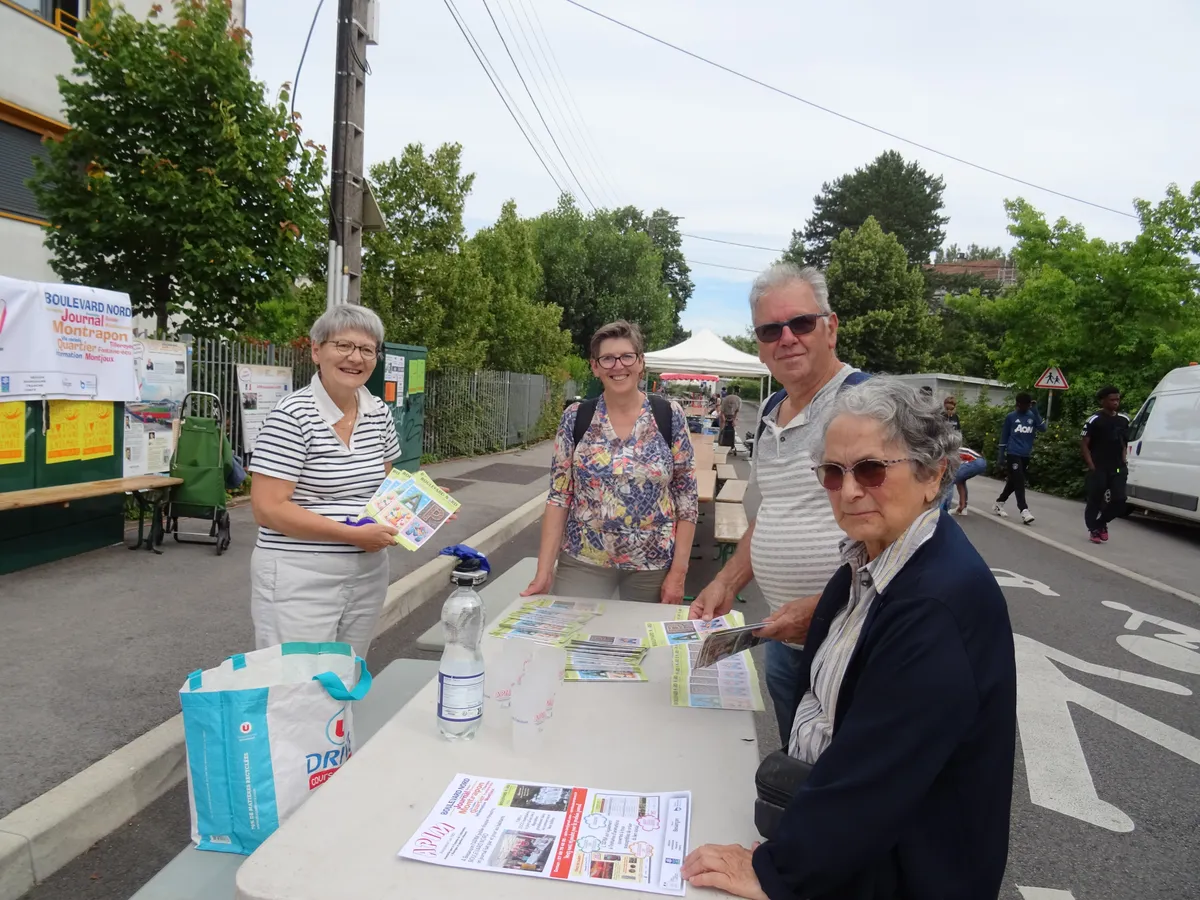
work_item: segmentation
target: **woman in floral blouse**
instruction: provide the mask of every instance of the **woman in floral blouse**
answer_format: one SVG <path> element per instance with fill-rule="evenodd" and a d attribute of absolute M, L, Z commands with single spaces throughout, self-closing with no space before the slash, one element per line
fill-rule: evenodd
<path fill-rule="evenodd" d="M 652 403 L 637 387 L 644 368 L 644 343 L 638 326 L 621 320 L 597 330 L 590 343 L 591 369 L 605 389 L 594 405 L 591 420 L 576 446 L 576 423 L 582 404 L 574 404 L 564 412 L 556 437 L 549 495 L 543 522 L 537 573 L 524 595 L 554 592 L 557 596 L 610 597 L 617 588 L 620 599 L 680 604 L 699 510 L 692 448 L 684 415 L 679 405 L 670 402 L 670 434 L 665 436 L 658 420 L 666 424 L 665 408 L 657 417 Z"/>

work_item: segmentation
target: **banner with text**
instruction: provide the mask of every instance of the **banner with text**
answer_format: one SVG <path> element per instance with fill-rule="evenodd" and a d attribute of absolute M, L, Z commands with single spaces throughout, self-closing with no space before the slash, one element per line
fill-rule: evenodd
<path fill-rule="evenodd" d="M 129 295 L 81 286 L 28 282 L 0 276 L 0 400 L 68 399 L 127 402 L 139 399 L 133 356 L 132 313 Z"/>

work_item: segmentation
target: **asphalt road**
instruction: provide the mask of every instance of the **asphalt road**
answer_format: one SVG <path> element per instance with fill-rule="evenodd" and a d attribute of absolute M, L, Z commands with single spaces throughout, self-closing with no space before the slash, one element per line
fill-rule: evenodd
<path fill-rule="evenodd" d="M 1001 580 L 1017 637 L 1021 702 L 1009 867 L 1001 897 L 1008 900 L 1181 900 L 1200 897 L 1200 710 L 1200 607 L 1054 549 L 991 521 L 969 517 L 959 522 Z M 32 900 L 125 900 L 187 843 L 187 799 L 181 786 L 27 896 Z M 431 602 L 374 642 L 370 662 L 375 669 L 393 658 L 430 656 L 415 649 L 415 639 L 438 618 L 437 604 Z M 495 572 L 537 552 L 536 524 L 493 555 Z M 715 566 L 708 551 L 689 573 L 689 593 L 705 583 Z M 778 746 L 770 714 L 758 715 L 761 752 Z M 762 599 L 752 586 L 742 609 L 751 622 L 766 613 Z M 710 547 L 711 520 L 700 527 L 701 543 Z"/>

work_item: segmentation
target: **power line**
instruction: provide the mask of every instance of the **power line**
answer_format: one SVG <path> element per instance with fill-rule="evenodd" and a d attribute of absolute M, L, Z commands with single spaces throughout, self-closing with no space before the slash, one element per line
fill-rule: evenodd
<path fill-rule="evenodd" d="M 698 240 L 739 247 L 779 253 L 785 253 L 788 251 L 777 248 L 730 241 L 681 232 L 681 236 Z"/>
<path fill-rule="evenodd" d="M 644 31 L 589 7 L 575 0 L 565 0 L 570 4 L 609 22 L 727 73 L 813 108 L 893 139 L 992 175 L 1056 196 L 1129 218 L 1137 218 L 1134 214 L 1055 190 L 965 159 L 889 131 L 817 103 L 722 64 Z"/>
<path fill-rule="evenodd" d="M 516 0 L 522 15 L 533 33 L 548 69 L 554 77 L 553 82 L 576 130 L 579 145 L 583 147 L 584 152 L 603 182 L 604 187 L 615 207 L 619 202 L 619 193 L 614 187 L 606 168 L 598 158 L 598 152 L 593 152 L 594 140 L 579 107 L 556 55 L 549 37 L 543 26 L 534 0 L 530 0 L 536 25 L 530 19 L 524 0 Z"/>
<path fill-rule="evenodd" d="M 485 71 L 489 71 L 513 110 L 519 118 L 528 139 L 532 138 L 538 149 L 534 152 L 541 157 L 544 166 L 548 164 L 553 169 L 556 186 L 568 183 L 566 178 L 525 114 L 516 99 L 508 89 L 498 69 L 490 60 L 482 44 L 474 34 L 462 13 L 455 6 L 455 11 L 460 19 L 469 39 L 477 50 L 484 63 Z M 559 192 L 563 193 L 563 188 L 559 187 Z"/>
<path fill-rule="evenodd" d="M 568 124 L 564 125 L 565 119 L 558 101 L 550 87 L 549 83 L 533 44 L 519 20 L 511 2 L 507 5 L 513 14 L 511 22 L 502 0 L 495 0 L 501 17 L 525 68 L 550 118 L 555 120 L 555 124 L 566 145 L 573 151 L 574 161 L 581 173 L 587 175 L 589 186 L 604 203 L 601 183 L 581 153 Z"/>
<path fill-rule="evenodd" d="M 699 265 L 731 270 L 760 274 L 761 270 L 742 267 L 719 264 L 687 258 L 687 262 L 691 265 Z"/>
<path fill-rule="evenodd" d="M 512 54 L 487 1 L 483 0 L 483 4 L 507 54 L 530 100 L 550 139 L 575 183 L 594 212 L 596 208 L 579 178 L 575 173 L 557 141 L 533 95 L 525 79 Z"/>
<path fill-rule="evenodd" d="M 319 0 L 313 16 L 298 66 L 295 78 L 292 86 L 290 111 L 294 116 L 295 110 L 295 104 L 299 83 L 300 77 L 317 20 L 324 2 L 324 0 Z"/>
<path fill-rule="evenodd" d="M 451 0 L 442 0 L 492 85 L 519 129 L 548 175 L 555 184 L 560 194 L 565 192 L 563 188 L 538 150 L 530 136 L 520 122 L 489 69 L 481 54 L 481 48 L 477 50 L 475 42 L 469 35 L 464 22 L 460 20 L 458 11 Z"/>

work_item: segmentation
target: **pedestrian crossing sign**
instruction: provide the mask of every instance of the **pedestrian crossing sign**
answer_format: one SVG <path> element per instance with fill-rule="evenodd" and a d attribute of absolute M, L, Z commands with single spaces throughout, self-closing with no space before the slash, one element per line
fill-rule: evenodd
<path fill-rule="evenodd" d="M 1061 369 L 1057 367 L 1051 367 L 1046 369 L 1034 386 L 1037 389 L 1060 390 L 1069 390 L 1069 385 Z"/>

